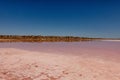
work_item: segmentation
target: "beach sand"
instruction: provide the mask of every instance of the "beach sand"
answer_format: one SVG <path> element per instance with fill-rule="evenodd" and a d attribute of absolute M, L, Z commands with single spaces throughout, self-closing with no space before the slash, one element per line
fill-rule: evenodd
<path fill-rule="evenodd" d="M 91 58 L 87 57 L 70 55 L 57 54 L 38 52 L 26 50 L 11 48 L 0 48 L 0 80 L 120 80 L 120 63 L 118 62 L 108 60 L 100 59 L 102 58 L 90 57 Z"/>

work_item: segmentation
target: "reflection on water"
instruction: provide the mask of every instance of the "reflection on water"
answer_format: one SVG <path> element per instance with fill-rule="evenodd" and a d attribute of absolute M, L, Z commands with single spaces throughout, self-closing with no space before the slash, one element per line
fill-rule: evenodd
<path fill-rule="evenodd" d="M 51 42 L 47 43 L 46 42 L 40 43 L 23 43 L 21 42 L 17 43 L 19 42 L 15 43 L 0 43 L 0 48 L 15 48 L 28 50 L 42 52 L 56 53 L 61 54 L 68 54 L 80 56 L 83 55 L 93 56 L 101 57 L 110 58 L 112 57 L 112 60 L 114 56 L 116 59 L 116 57 L 120 58 L 117 56 L 120 56 L 120 42 L 115 42 L 109 41 L 111 42 L 105 41 L 94 41 L 92 42 L 57 42 L 49 43 Z"/>

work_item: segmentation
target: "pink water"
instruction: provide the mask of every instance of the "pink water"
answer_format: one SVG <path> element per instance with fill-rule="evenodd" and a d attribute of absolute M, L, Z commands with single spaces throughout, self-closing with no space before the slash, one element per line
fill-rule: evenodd
<path fill-rule="evenodd" d="M 73 55 L 87 57 L 93 57 L 100 58 L 108 60 L 120 61 L 120 41 L 116 42 L 110 41 L 109 42 L 105 41 L 91 41 L 93 42 L 89 41 L 91 42 L 60 42 L 48 43 L 42 42 L 44 43 L 20 43 L 22 42 L 18 43 L 0 43 L 0 48 L 15 48 L 27 50 L 41 52 L 46 52 L 52 54 L 52 53 L 56 54 L 60 54 L 64 55 L 68 54 L 69 55 Z"/>

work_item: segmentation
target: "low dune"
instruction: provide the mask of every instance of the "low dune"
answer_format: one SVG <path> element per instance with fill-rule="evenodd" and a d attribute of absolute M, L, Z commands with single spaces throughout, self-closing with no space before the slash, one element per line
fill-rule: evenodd
<path fill-rule="evenodd" d="M 90 58 L 88 57 L 76 56 L 70 55 L 56 54 L 52 54 L 40 52 L 35 52 L 24 50 L 12 48 L 0 48 L 0 80 L 120 80 L 120 63 L 112 61 L 109 61 L 94 57 Z"/>

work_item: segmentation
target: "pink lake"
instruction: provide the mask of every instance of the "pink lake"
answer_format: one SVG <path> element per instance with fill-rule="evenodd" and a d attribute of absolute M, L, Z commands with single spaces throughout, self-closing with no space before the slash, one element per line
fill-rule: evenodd
<path fill-rule="evenodd" d="M 47 42 L 39 43 L 21 43 L 23 42 L 17 43 L 0 43 L 0 80 L 120 80 L 120 41 L 91 41 L 87 42 L 63 42 L 45 43 Z"/>
<path fill-rule="evenodd" d="M 46 52 L 52 54 L 56 54 L 69 55 L 73 55 L 85 57 L 93 57 L 105 59 L 107 60 L 120 61 L 120 41 L 91 41 L 87 42 L 56 42 L 50 43 L 52 42 L 45 43 L 47 42 L 39 43 L 21 43 L 23 42 L 15 43 L 0 43 L 0 48 L 14 48 L 26 50 L 38 52 Z"/>

